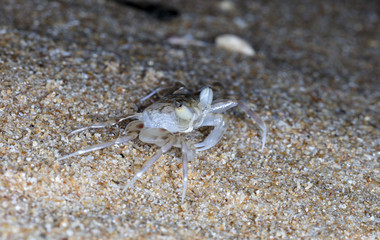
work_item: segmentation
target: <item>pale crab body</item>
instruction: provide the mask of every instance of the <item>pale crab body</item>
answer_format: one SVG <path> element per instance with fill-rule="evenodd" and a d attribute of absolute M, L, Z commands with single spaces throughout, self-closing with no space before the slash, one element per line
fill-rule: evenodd
<path fill-rule="evenodd" d="M 204 107 L 199 103 L 193 99 L 190 98 L 186 99 L 182 95 L 178 96 L 175 96 L 174 99 L 168 100 L 171 102 L 158 102 L 151 105 L 144 110 L 143 113 L 138 116 L 138 119 L 142 121 L 145 127 L 150 128 L 161 128 L 166 130 L 172 133 L 181 132 L 191 132 L 194 128 L 198 128 L 207 113 L 208 109 Z"/>
<path fill-rule="evenodd" d="M 135 119 L 128 124 L 125 129 L 122 136 L 112 141 L 97 144 L 62 157 L 57 160 L 61 160 L 118 144 L 122 144 L 138 137 L 142 142 L 156 145 L 160 148 L 143 166 L 139 171 L 125 187 L 124 191 L 133 186 L 134 182 L 138 179 L 160 158 L 162 154 L 174 147 L 180 148 L 182 152 L 183 180 L 182 202 L 184 201 L 188 179 L 188 162 L 194 159 L 195 151 L 201 151 L 206 150 L 216 145 L 221 139 L 227 128 L 226 121 L 222 113 L 236 106 L 240 106 L 258 125 L 263 130 L 262 145 L 262 149 L 264 148 L 266 139 L 266 125 L 256 114 L 240 101 L 228 99 L 221 99 L 213 100 L 213 92 L 211 88 L 207 87 L 200 92 L 199 99 L 195 99 L 191 96 L 182 94 L 173 94 L 147 107 L 142 113 L 138 113 L 118 120 L 99 123 L 73 131 L 69 135 L 93 128 L 102 128 L 115 125 L 128 119 Z M 201 142 L 194 144 L 186 139 L 185 135 L 203 126 L 210 126 L 214 127 L 208 136 Z M 147 96 L 149 97 L 158 92 L 160 89 Z"/>

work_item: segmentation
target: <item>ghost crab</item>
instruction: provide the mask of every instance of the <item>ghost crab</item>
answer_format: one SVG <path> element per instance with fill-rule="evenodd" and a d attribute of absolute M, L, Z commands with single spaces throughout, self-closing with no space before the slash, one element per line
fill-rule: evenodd
<path fill-rule="evenodd" d="M 209 86 L 200 91 L 199 99 L 194 99 L 191 94 L 186 93 L 181 93 L 183 88 L 178 89 L 167 96 L 149 106 L 142 112 L 122 118 L 118 120 L 99 123 L 75 130 L 68 135 L 71 135 L 86 130 L 96 128 L 103 128 L 118 124 L 128 119 L 135 119 L 126 126 L 124 132 L 125 134 L 112 141 L 98 144 L 89 147 L 64 156 L 57 160 L 61 160 L 115 145 L 125 143 L 138 137 L 142 142 L 159 146 L 160 148 L 143 166 L 125 187 L 123 192 L 134 185 L 135 181 L 141 177 L 162 155 L 173 147 L 181 148 L 182 154 L 183 178 L 182 203 L 184 202 L 188 181 L 188 162 L 193 160 L 195 152 L 206 150 L 216 145 L 221 139 L 227 128 L 226 122 L 222 113 L 234 107 L 238 106 L 248 114 L 258 125 L 262 130 L 262 149 L 264 148 L 266 140 L 266 126 L 262 119 L 240 101 L 232 99 L 219 99 L 213 100 L 213 91 Z M 201 142 L 193 144 L 185 138 L 186 133 L 189 133 L 203 126 L 209 126 L 214 127 L 208 136 Z M 152 96 L 168 88 L 159 88 L 141 100 L 143 101 Z"/>

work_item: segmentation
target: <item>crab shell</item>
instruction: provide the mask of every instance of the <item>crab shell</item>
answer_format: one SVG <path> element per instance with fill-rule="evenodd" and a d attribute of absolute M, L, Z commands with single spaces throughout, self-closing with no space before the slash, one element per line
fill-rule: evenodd
<path fill-rule="evenodd" d="M 164 129 L 172 133 L 182 132 L 185 133 L 193 131 L 201 126 L 207 114 L 209 113 L 212 101 L 213 93 L 210 88 L 206 88 L 201 91 L 199 101 L 182 95 L 176 96 L 168 101 L 164 101 L 152 104 L 143 111 L 137 118 L 144 123 L 144 128 L 159 128 Z"/>

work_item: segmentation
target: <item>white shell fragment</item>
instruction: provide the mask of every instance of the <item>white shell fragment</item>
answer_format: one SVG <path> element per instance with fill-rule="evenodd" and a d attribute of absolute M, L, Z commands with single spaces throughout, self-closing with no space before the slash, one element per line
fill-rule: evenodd
<path fill-rule="evenodd" d="M 222 1 L 218 4 L 220 9 L 221 10 L 225 12 L 233 11 L 237 9 L 236 8 L 234 2 L 227 0 L 223 1 Z"/>
<path fill-rule="evenodd" d="M 254 56 L 256 54 L 254 49 L 252 48 L 248 42 L 235 35 L 229 34 L 223 34 L 225 35 L 221 35 L 216 38 L 216 46 L 220 48 L 222 48 L 226 50 L 243 54 L 250 56 Z"/>

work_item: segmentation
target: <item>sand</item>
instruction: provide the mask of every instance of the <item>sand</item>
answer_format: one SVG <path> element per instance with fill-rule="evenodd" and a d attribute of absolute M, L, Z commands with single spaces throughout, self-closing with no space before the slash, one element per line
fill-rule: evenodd
<path fill-rule="evenodd" d="M 380 173 L 379 169 L 380 141 L 380 67 L 380 28 L 379 3 L 375 1 L 301 1 L 162 1 L 162 12 L 147 12 L 112 1 L 99 0 L 59 1 L 40 1 L 0 0 L 0 134 L 0 239 L 281 239 L 285 238 L 326 239 L 380 239 Z M 138 112 L 155 100 L 149 100 L 141 106 L 139 99 L 157 87 L 170 85 L 179 80 L 193 90 L 210 84 L 223 86 L 219 91 L 240 97 L 265 121 L 268 131 L 266 148 L 260 151 L 262 132 L 246 114 L 237 108 L 224 113 L 229 127 L 221 141 L 211 149 L 198 153 L 189 166 L 189 183 L 185 201 L 181 204 L 182 178 L 181 152 L 175 147 L 167 153 L 126 193 L 122 189 L 146 161 L 158 150 L 157 146 L 135 141 L 60 161 L 56 158 L 97 143 L 116 138 L 122 129 L 115 127 L 87 131 L 68 137 L 72 130 L 98 122 L 121 117 Z M 255 49 L 255 56 L 247 56 L 215 47 L 214 39 L 221 34 L 233 34 L 246 40 Z M 186 39 L 182 45 L 174 45 L 168 38 Z M 201 133 L 206 135 L 209 129 L 203 129 Z"/>

